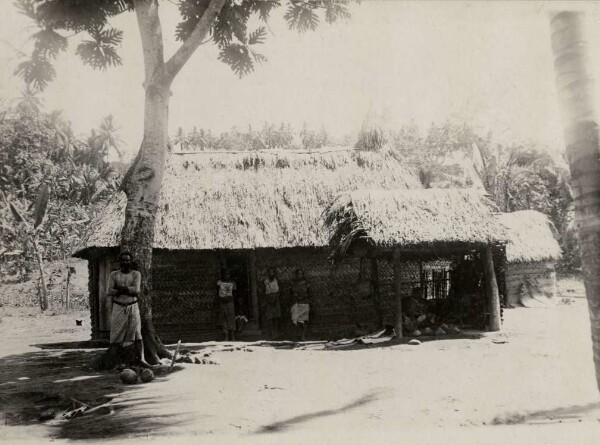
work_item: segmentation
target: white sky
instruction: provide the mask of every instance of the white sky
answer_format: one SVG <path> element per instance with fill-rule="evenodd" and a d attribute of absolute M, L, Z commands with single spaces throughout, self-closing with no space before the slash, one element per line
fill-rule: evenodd
<path fill-rule="evenodd" d="M 232 127 L 261 126 L 263 122 L 288 122 L 299 128 L 304 121 L 317 130 L 323 125 L 333 134 L 357 132 L 368 109 L 386 112 L 392 125 L 413 122 L 423 127 L 450 119 L 471 124 L 482 130 L 491 130 L 500 141 L 531 140 L 558 150 L 563 148 L 550 45 L 548 11 L 560 9 L 559 3 L 530 2 L 456 3 L 373 1 L 354 6 L 352 19 L 332 26 L 324 24 L 315 32 L 300 35 L 287 29 L 279 11 L 271 23 L 272 32 L 262 50 L 270 61 L 242 80 L 216 59 L 217 50 L 210 44 L 202 45 L 174 82 L 170 116 L 170 130 L 173 134 L 179 126 L 189 131 L 194 125 L 218 132 Z M 43 95 L 47 110 L 62 109 L 77 132 L 87 132 L 110 112 L 115 116 L 129 153 L 133 154 L 141 142 L 143 105 L 141 49 L 134 14 L 126 14 L 115 21 L 113 25 L 125 31 L 122 50 L 123 66 L 99 72 L 84 66 L 74 54 L 76 41 L 71 42 L 68 54 L 61 56 L 56 65 L 58 78 Z M 0 97 L 19 97 L 21 84 L 11 76 L 18 61 L 14 48 L 28 49 L 27 22 L 7 0 L 0 8 Z M 163 28 L 167 56 L 179 46 L 172 35 L 178 17 L 176 8 L 166 0 L 162 5 Z M 585 8 L 590 16 L 592 41 L 600 42 L 600 4 L 568 3 L 569 8 Z M 600 61 L 600 49 L 593 47 L 593 56 Z"/>

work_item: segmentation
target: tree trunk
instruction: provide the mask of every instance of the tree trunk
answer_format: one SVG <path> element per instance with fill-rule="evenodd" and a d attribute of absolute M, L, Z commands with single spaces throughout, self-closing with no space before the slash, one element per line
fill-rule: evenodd
<path fill-rule="evenodd" d="M 66 274 L 65 297 L 65 308 L 69 310 L 70 302 L 70 283 L 72 271 L 70 264 L 69 257 L 66 252 L 67 252 L 64 245 L 63 241 L 61 238 L 60 243 L 63 256 L 63 260 L 66 266 Z"/>
<path fill-rule="evenodd" d="M 142 323 L 142 336 L 144 341 L 146 360 L 153 365 L 164 357 L 171 356 L 156 334 L 152 321 L 151 285 L 152 281 L 152 247 L 154 243 L 154 231 L 155 219 L 158 207 L 166 159 L 169 89 L 159 85 L 151 85 L 146 88 L 145 107 L 144 137 L 138 158 L 133 167 L 126 186 L 127 201 L 125 223 L 122 234 L 121 249 L 131 253 L 141 274 L 141 292 L 138 298 Z"/>
<path fill-rule="evenodd" d="M 501 327 L 500 306 L 500 299 L 494 265 L 492 251 L 491 247 L 486 247 L 484 254 L 484 270 L 486 290 L 486 297 L 488 302 L 487 309 L 489 316 L 487 327 L 488 331 L 499 331 Z"/>
<path fill-rule="evenodd" d="M 31 240 L 38 265 L 40 276 L 40 280 L 39 299 L 40 307 L 42 312 L 48 309 L 49 304 L 48 297 L 48 292 L 45 278 L 45 274 L 43 260 L 42 256 L 37 240 L 37 235 L 34 234 L 31 238 Z"/>
<path fill-rule="evenodd" d="M 193 31 L 167 63 L 164 60 L 162 30 L 158 11 L 159 7 L 158 0 L 133 0 L 143 51 L 145 79 L 144 135 L 138 156 L 123 181 L 123 188 L 127 196 L 125 220 L 121 241 L 121 249 L 131 253 L 141 274 L 141 291 L 138 298 L 142 323 L 142 332 L 146 360 L 151 364 L 157 364 L 160 358 L 171 356 L 156 333 L 152 320 L 151 286 L 152 282 L 152 247 L 154 243 L 154 225 L 159 203 L 168 147 L 168 111 L 171 84 L 174 78 L 208 34 L 217 15 L 225 4 L 225 0 L 211 0 Z"/>
<path fill-rule="evenodd" d="M 595 96 L 587 37 L 584 27 L 584 14 L 576 12 L 560 12 L 551 17 L 551 36 L 555 65 L 557 91 L 563 120 L 565 144 L 571 175 L 571 187 L 575 208 L 575 218 L 580 246 L 583 275 L 591 323 L 593 351 L 598 389 L 600 390 L 600 193 L 600 143 L 597 116 L 595 110 Z"/>
<path fill-rule="evenodd" d="M 67 276 L 66 280 L 65 299 L 65 305 L 66 309 L 69 309 L 70 303 L 70 287 L 71 273 L 71 269 L 70 265 L 67 265 Z"/>
<path fill-rule="evenodd" d="M 131 253 L 141 276 L 141 291 L 138 297 L 142 326 L 142 333 L 146 360 L 151 364 L 157 364 L 160 358 L 172 357 L 156 333 L 152 319 L 152 303 L 151 299 L 152 277 L 152 247 L 154 243 L 154 228 L 165 167 L 168 139 L 168 109 L 170 94 L 170 82 L 165 81 L 161 29 L 158 17 L 158 3 L 154 0 L 136 2 L 135 7 L 144 53 L 145 71 L 146 75 L 144 84 L 145 92 L 144 129 L 143 140 L 137 158 L 124 181 L 124 189 L 127 195 L 125 219 L 121 242 L 121 249 Z"/>

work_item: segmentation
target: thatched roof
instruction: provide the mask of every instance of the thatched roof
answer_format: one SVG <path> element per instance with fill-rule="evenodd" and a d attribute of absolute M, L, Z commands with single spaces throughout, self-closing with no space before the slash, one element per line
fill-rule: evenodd
<path fill-rule="evenodd" d="M 438 243 L 457 243 L 484 244 L 502 242 L 507 239 L 504 230 L 494 216 L 495 207 L 482 191 L 474 189 L 423 189 L 421 190 L 385 190 L 356 191 L 342 195 L 327 211 L 326 222 L 330 230 L 330 241 L 339 254 L 344 254 L 355 239 L 363 239 L 376 246 L 402 246 L 431 245 Z"/>
<path fill-rule="evenodd" d="M 394 189 L 420 186 L 417 179 L 406 169 L 394 153 L 386 149 L 375 151 L 363 151 L 355 149 L 331 149 L 315 151 L 206 152 L 169 154 L 156 224 L 154 247 L 168 249 L 237 249 L 267 247 L 327 246 L 329 237 L 322 221 L 323 212 L 341 191 L 368 188 Z M 91 224 L 91 229 L 77 254 L 88 248 L 118 246 L 124 221 L 125 195 L 120 192 Z"/>
<path fill-rule="evenodd" d="M 561 249 L 553 233 L 553 229 L 552 224 L 546 215 L 537 211 L 531 210 L 525 210 L 498 215 L 498 220 L 508 229 L 509 241 L 506 247 L 507 261 L 512 262 L 529 262 L 551 260 L 558 259 L 561 255 Z"/>

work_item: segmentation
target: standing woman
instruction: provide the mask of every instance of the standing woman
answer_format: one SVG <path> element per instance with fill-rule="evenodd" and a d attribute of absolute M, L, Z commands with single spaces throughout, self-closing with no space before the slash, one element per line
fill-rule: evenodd
<path fill-rule="evenodd" d="M 294 304 L 291 309 L 291 318 L 294 325 L 302 324 L 302 341 L 306 341 L 307 324 L 308 326 L 311 294 L 310 286 L 305 277 L 303 269 L 297 269 L 295 278 L 292 283 L 291 291 Z"/>
<path fill-rule="evenodd" d="M 277 339 L 278 335 L 279 320 L 281 316 L 280 302 L 279 299 L 280 290 L 278 281 L 276 277 L 276 272 L 274 268 L 269 268 L 267 277 L 264 281 L 264 311 L 265 317 L 269 326 L 271 340 Z"/>
<path fill-rule="evenodd" d="M 217 281 L 217 299 L 219 307 L 219 313 L 226 341 L 234 341 L 235 339 L 234 333 L 236 326 L 234 303 L 234 291 L 236 291 L 236 282 L 230 279 L 230 274 L 228 270 L 223 270 L 222 279 Z"/>

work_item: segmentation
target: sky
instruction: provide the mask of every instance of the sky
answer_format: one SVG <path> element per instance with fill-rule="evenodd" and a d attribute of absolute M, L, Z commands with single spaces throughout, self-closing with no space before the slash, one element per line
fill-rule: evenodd
<path fill-rule="evenodd" d="M 201 46 L 173 83 L 170 111 L 170 133 L 174 134 L 178 127 L 190 131 L 194 126 L 218 132 L 237 128 L 259 127 L 265 122 L 286 122 L 299 129 L 305 122 L 316 130 L 323 126 L 333 135 L 357 133 L 368 111 L 383 114 L 391 127 L 413 122 L 423 128 L 449 120 L 472 125 L 480 131 L 491 131 L 499 142 L 531 141 L 555 151 L 564 149 L 555 87 L 549 28 L 549 12 L 562 7 L 558 2 L 416 2 L 367 0 L 352 7 L 352 18 L 333 25 L 323 23 L 316 31 L 303 34 L 288 30 L 280 10 L 270 23 L 270 33 L 262 51 L 269 61 L 241 80 L 225 65 L 217 60 L 217 49 L 210 43 Z M 119 126 L 126 152 L 132 157 L 141 143 L 143 112 L 143 76 L 141 46 L 134 14 L 124 14 L 113 21 L 112 25 L 125 31 L 122 47 L 123 66 L 97 72 L 83 65 L 74 52 L 79 36 L 73 37 L 68 51 L 56 61 L 57 78 L 42 95 L 46 110 L 61 109 L 78 133 L 87 133 L 106 115 L 113 114 Z M 28 36 L 35 29 L 8 1 L 4 0 L 0 10 L 0 98 L 9 99 L 20 96 L 22 83 L 12 75 L 19 60 L 18 51 L 28 52 L 32 46 Z M 167 58 L 179 46 L 173 31 L 178 19 L 177 9 L 167 0 L 160 4 Z M 567 7 L 587 10 L 591 42 L 600 42 L 600 3 L 570 2 Z M 600 45 L 594 44 L 592 54 L 595 62 L 600 61 Z"/>

